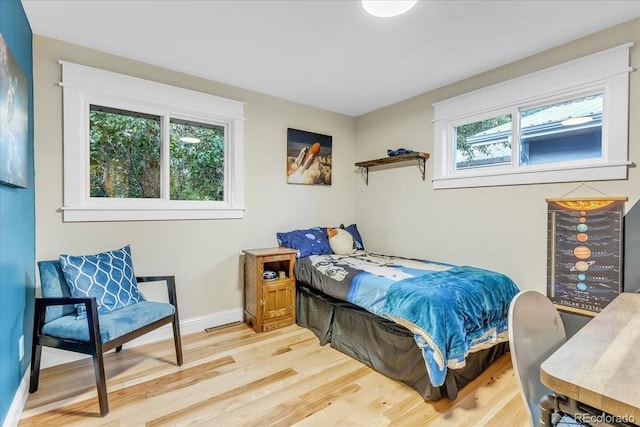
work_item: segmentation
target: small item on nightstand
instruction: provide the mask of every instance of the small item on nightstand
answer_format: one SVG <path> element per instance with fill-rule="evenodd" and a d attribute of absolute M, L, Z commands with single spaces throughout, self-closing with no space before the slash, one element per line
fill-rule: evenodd
<path fill-rule="evenodd" d="M 265 270 L 263 273 L 263 280 L 273 280 L 277 277 L 275 272 L 273 271 Z"/>
<path fill-rule="evenodd" d="M 286 272 L 282 270 L 278 272 L 278 278 L 281 279 L 285 279 L 286 277 Z"/>

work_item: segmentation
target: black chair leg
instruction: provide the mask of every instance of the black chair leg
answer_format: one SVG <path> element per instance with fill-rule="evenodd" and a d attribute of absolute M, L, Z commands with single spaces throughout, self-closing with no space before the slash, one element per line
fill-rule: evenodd
<path fill-rule="evenodd" d="M 38 390 L 39 383 L 39 378 L 41 358 L 42 346 L 38 344 L 38 338 L 41 332 L 42 327 L 44 324 L 46 307 L 41 300 L 36 299 L 34 310 L 34 321 L 32 337 L 32 352 L 31 357 L 30 380 L 29 392 L 32 393 Z"/>
<path fill-rule="evenodd" d="M 93 359 L 96 382 L 97 391 L 101 416 L 105 416 L 109 412 L 108 399 L 108 395 L 106 387 L 106 378 L 104 369 L 104 365 L 103 354 L 99 352 L 93 355 Z"/>
<path fill-rule="evenodd" d="M 180 366 L 183 364 L 183 359 L 181 341 L 181 337 L 179 325 L 179 321 L 176 315 L 172 323 L 174 337 L 174 341 L 176 356 L 177 365 Z"/>
<path fill-rule="evenodd" d="M 29 392 L 32 393 L 38 390 L 39 383 L 39 379 L 40 367 L 42 347 L 43 346 L 37 345 L 34 343 L 32 346 L 31 364 L 30 373 L 30 383 Z"/>
<path fill-rule="evenodd" d="M 97 391 L 101 416 L 103 417 L 109 412 L 108 399 L 108 395 L 106 385 L 106 377 L 104 367 L 104 360 L 102 348 L 101 336 L 99 326 L 97 304 L 95 299 L 91 299 L 87 306 L 87 318 L 89 329 L 90 347 L 93 360 L 96 382 Z"/>

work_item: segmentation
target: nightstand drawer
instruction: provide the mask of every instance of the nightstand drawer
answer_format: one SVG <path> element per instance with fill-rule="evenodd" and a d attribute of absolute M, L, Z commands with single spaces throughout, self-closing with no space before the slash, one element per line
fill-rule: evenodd
<path fill-rule="evenodd" d="M 275 262 L 282 261 L 287 261 L 291 259 L 291 255 L 274 255 L 272 256 L 266 256 L 262 257 L 263 263 Z"/>

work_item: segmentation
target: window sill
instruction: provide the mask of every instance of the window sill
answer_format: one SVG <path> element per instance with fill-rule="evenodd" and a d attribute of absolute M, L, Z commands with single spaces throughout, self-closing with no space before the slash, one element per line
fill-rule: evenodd
<path fill-rule="evenodd" d="M 198 209 L 146 209 L 138 208 L 124 209 L 120 208 L 116 209 L 112 209 L 100 207 L 62 207 L 64 222 L 118 221 L 139 221 L 162 220 L 194 220 L 217 219 L 243 219 L 245 208 Z"/>
<path fill-rule="evenodd" d="M 634 165 L 631 161 L 621 163 L 611 163 L 595 165 L 577 166 L 570 168 L 537 170 L 503 171 L 497 171 L 493 173 L 486 173 L 475 175 L 463 175 L 433 178 L 433 189 L 440 189 L 465 188 L 476 187 L 517 185 L 562 182 L 608 180 L 627 179 L 628 166 Z"/>

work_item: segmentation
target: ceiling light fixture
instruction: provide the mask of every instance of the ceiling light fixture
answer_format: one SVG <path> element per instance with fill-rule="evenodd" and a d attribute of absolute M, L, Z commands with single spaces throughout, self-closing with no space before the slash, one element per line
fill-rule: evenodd
<path fill-rule="evenodd" d="M 365 10 L 372 15 L 379 17 L 390 17 L 397 16 L 406 12 L 414 6 L 417 2 L 417 0 L 362 0 L 362 5 Z"/>
<path fill-rule="evenodd" d="M 561 125 L 566 126 L 570 126 L 582 124 L 587 123 L 593 120 L 593 118 L 589 116 L 582 116 L 584 117 L 579 117 L 571 118 L 561 121 Z"/>
<path fill-rule="evenodd" d="M 182 137 L 181 136 L 180 141 L 184 143 L 195 144 L 196 144 L 202 141 L 198 138 L 192 137 Z"/>

